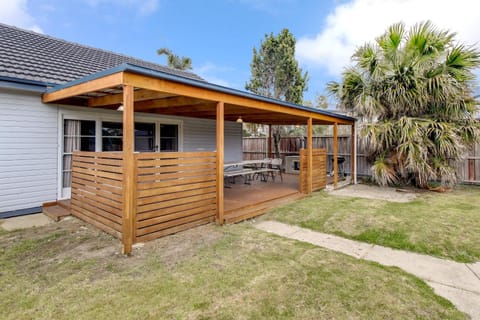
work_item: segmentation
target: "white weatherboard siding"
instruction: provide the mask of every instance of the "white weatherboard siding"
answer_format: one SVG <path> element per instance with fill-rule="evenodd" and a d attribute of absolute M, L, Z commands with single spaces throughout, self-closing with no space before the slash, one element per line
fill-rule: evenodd
<path fill-rule="evenodd" d="M 190 118 L 182 118 L 184 121 L 184 151 L 212 151 L 216 150 L 216 124 L 214 120 Z M 234 162 L 241 161 L 243 156 L 242 149 L 242 125 L 235 122 L 225 122 L 225 140 L 224 142 L 225 162 Z"/>
<path fill-rule="evenodd" d="M 41 103 L 40 94 L 34 94 L 18 91 L 0 89 L 0 213 L 17 210 L 39 207 L 45 202 L 57 200 L 57 171 L 58 151 L 57 147 L 58 139 L 57 116 L 58 112 L 56 106 L 49 106 Z"/>

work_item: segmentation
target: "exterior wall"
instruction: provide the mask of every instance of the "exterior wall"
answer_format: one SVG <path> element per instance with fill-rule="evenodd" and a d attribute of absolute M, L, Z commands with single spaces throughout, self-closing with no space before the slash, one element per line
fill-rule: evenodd
<path fill-rule="evenodd" d="M 38 210 L 42 203 L 56 200 L 57 194 L 57 166 L 58 152 L 57 148 L 58 140 L 57 116 L 58 114 L 57 107 L 42 104 L 39 93 L 30 93 L 22 91 L 9 90 L 0 88 L 0 213 L 14 211 L 25 212 Z"/>
<path fill-rule="evenodd" d="M 42 105 L 40 94 L 0 88 L 0 217 L 5 213 L 25 213 L 38 212 L 42 203 L 56 200 L 61 197 L 61 156 L 63 140 L 62 134 L 63 118 L 69 118 L 91 120 L 100 118 L 108 120 L 121 121 L 121 113 L 114 111 L 66 106 Z M 182 151 L 216 151 L 216 132 L 214 120 L 210 120 L 136 113 L 136 121 L 166 121 L 180 124 L 179 144 Z M 238 161 L 242 159 L 242 125 L 234 122 L 225 122 L 225 161 Z"/>
<path fill-rule="evenodd" d="M 216 151 L 216 127 L 215 120 L 193 118 L 156 115 L 141 113 L 135 113 L 135 121 L 171 121 L 181 123 L 182 133 L 180 140 L 181 151 L 189 152 Z M 243 156 L 242 145 L 242 125 L 235 122 L 225 122 L 225 162 L 241 161 Z M 122 121 L 121 113 L 116 111 L 97 109 L 91 109 L 79 107 L 62 106 L 59 112 L 67 117 L 75 117 L 79 119 L 83 118 L 87 120 L 97 117 L 101 117 L 112 120 Z"/>
<path fill-rule="evenodd" d="M 214 120 L 189 118 L 182 118 L 184 121 L 184 147 L 183 151 L 190 151 L 194 152 L 201 151 L 212 151 L 216 150 L 216 125 Z M 225 140 L 224 144 L 225 162 L 234 162 L 241 161 L 243 156 L 242 147 L 242 125 L 235 122 L 225 122 Z"/>

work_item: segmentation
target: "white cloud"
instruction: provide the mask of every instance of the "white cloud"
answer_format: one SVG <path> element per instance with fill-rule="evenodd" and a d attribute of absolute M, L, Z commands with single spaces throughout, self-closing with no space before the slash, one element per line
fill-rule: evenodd
<path fill-rule="evenodd" d="M 233 87 L 232 84 L 225 80 L 217 74 L 227 73 L 233 70 L 232 68 L 218 66 L 210 62 L 208 62 L 198 67 L 194 67 L 193 72 L 195 73 L 207 81 L 219 85 L 229 87 Z"/>
<path fill-rule="evenodd" d="M 140 15 L 144 16 L 149 15 L 153 13 L 158 9 L 159 5 L 159 0 L 85 0 L 87 4 L 92 7 L 96 7 L 102 4 L 115 5 L 122 6 L 134 9 Z"/>
<path fill-rule="evenodd" d="M 293 4 L 296 1 L 292 0 L 234 0 L 232 1 L 237 1 L 239 3 L 250 7 L 258 11 L 262 11 L 272 15 L 277 15 L 282 8 L 285 8 L 285 6 Z"/>
<path fill-rule="evenodd" d="M 22 28 L 29 29 L 36 32 L 43 33 L 42 29 L 38 26 L 35 20 L 28 11 L 27 0 L 3 0 L 1 5 L 0 16 L 0 22 L 7 24 L 16 26 Z"/>
<path fill-rule="evenodd" d="M 410 26 L 422 21 L 431 20 L 439 29 L 447 29 L 457 33 L 457 40 L 469 44 L 480 44 L 480 22 L 476 2 L 472 0 L 455 0 L 454 2 L 445 0 L 353 0 L 346 3 L 342 2 L 335 9 L 322 23 L 325 27 L 319 33 L 312 37 L 300 37 L 297 42 L 297 56 L 300 62 L 310 67 L 323 67 L 331 76 L 339 76 L 345 67 L 349 64 L 351 56 L 356 48 L 366 42 L 370 42 L 383 33 L 391 24 L 401 21 Z"/>

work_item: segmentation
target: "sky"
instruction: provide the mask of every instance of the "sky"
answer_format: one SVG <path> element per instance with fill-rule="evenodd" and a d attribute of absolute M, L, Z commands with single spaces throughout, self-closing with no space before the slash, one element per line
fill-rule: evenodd
<path fill-rule="evenodd" d="M 180 56 L 189 56 L 193 61 L 193 72 L 210 82 L 242 90 L 250 77 L 250 66 L 254 47 L 258 49 L 266 34 L 277 34 L 284 28 L 289 29 L 297 40 L 296 57 L 303 70 L 309 73 L 308 89 L 304 95 L 304 99 L 313 101 L 317 95 L 326 94 L 325 87 L 329 81 L 339 81 L 344 68 L 349 65 L 351 56 L 357 47 L 372 41 L 394 23 L 402 21 L 409 26 L 429 19 L 439 28 L 456 32 L 458 41 L 478 48 L 480 44 L 480 12 L 477 8 L 476 0 L 269 0 L 43 0 L 0 0 L 0 22 L 31 30 L 66 40 L 127 55 L 161 64 L 166 64 L 166 57 L 157 55 L 157 49 L 167 47 Z"/>

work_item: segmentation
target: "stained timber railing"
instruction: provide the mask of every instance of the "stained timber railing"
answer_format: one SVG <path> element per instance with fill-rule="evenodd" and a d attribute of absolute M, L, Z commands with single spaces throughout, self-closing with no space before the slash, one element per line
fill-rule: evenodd
<path fill-rule="evenodd" d="M 312 171 L 312 191 L 320 190 L 326 187 L 326 149 L 312 149 Z M 308 187 L 307 185 L 308 181 L 308 149 L 301 149 L 300 152 L 300 192 L 307 193 Z"/>
<path fill-rule="evenodd" d="M 177 152 L 173 153 L 135 153 L 135 194 L 131 195 L 134 199 L 136 211 L 134 225 L 134 242 L 143 242 L 213 221 L 216 213 L 216 152 Z M 121 239 L 122 225 L 123 195 L 123 168 L 122 153 L 106 152 L 74 152 L 72 163 L 71 210 L 73 215 L 78 217 Z"/>
<path fill-rule="evenodd" d="M 122 193 L 123 167 L 122 154 L 111 152 L 74 152 L 72 159 L 71 209 L 72 214 L 89 223 L 115 236 L 120 237 L 122 226 L 122 210 L 123 198 Z"/>

